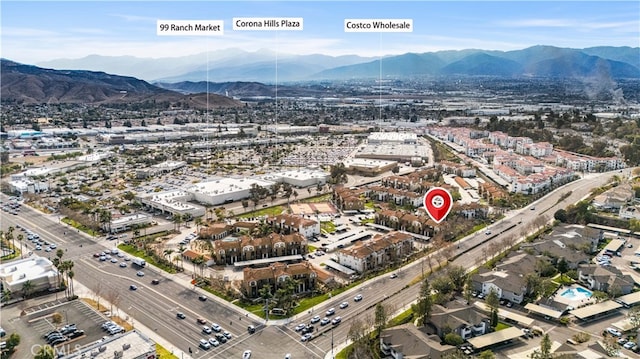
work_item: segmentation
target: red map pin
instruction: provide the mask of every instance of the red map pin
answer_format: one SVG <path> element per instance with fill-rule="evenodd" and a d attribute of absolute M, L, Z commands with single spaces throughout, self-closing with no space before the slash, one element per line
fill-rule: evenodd
<path fill-rule="evenodd" d="M 439 187 L 434 187 L 429 190 L 425 195 L 424 200 L 424 205 L 427 212 L 432 219 L 438 224 L 446 218 L 450 211 L 452 207 L 453 203 L 453 199 L 450 193 L 446 189 Z"/>

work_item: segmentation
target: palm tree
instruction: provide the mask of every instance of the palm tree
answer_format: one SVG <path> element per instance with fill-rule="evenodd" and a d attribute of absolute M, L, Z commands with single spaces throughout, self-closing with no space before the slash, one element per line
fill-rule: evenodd
<path fill-rule="evenodd" d="M 11 243 L 11 247 L 15 252 L 15 247 L 14 238 L 13 234 L 14 228 L 13 226 L 10 226 L 5 234 L 5 238 L 9 244 L 10 243 Z"/>
<path fill-rule="evenodd" d="M 11 290 L 7 289 L 5 289 L 2 293 L 1 302 L 6 304 L 7 303 L 11 300 L 12 294 Z"/>
<path fill-rule="evenodd" d="M 34 287 L 33 283 L 29 280 L 28 280 L 24 282 L 22 287 L 23 297 L 26 299 L 31 293 L 31 292 L 34 288 Z"/>
<path fill-rule="evenodd" d="M 72 272 L 72 268 L 74 267 L 74 262 L 70 260 L 66 260 L 68 261 L 64 261 L 64 264 L 65 270 L 67 274 L 67 288 L 68 292 L 67 296 L 71 296 L 72 289 L 71 288 L 71 279 L 70 272 Z"/>
<path fill-rule="evenodd" d="M 180 230 L 180 226 L 183 221 L 183 219 L 182 215 L 178 214 L 174 214 L 173 217 L 174 224 L 177 226 L 177 230 Z"/>
<path fill-rule="evenodd" d="M 202 217 L 199 217 L 195 218 L 194 222 L 196 226 L 196 233 L 199 234 L 199 230 L 201 225 L 203 224 Z"/>
<path fill-rule="evenodd" d="M 24 241 L 23 243 L 24 235 L 21 233 L 17 235 L 17 238 L 20 244 L 21 258 L 24 258 Z"/>
<path fill-rule="evenodd" d="M 107 228 L 106 229 L 109 234 L 111 231 L 111 225 L 112 215 L 111 211 L 105 210 L 101 210 L 100 213 L 99 218 L 99 222 L 102 224 L 107 224 Z"/>
<path fill-rule="evenodd" d="M 171 259 L 170 257 L 173 252 L 174 254 L 174 250 L 169 248 L 170 249 L 165 249 L 163 253 L 164 257 L 167 257 L 167 261 L 168 260 L 170 264 L 171 263 Z"/>
<path fill-rule="evenodd" d="M 71 297 L 75 297 L 75 295 L 73 283 L 73 279 L 75 275 L 73 270 L 69 270 L 68 273 L 69 280 L 71 291 Z"/>
<path fill-rule="evenodd" d="M 196 266 L 200 266 L 204 261 L 204 256 L 200 255 L 197 257 L 192 259 L 192 263 L 194 267 L 194 273 L 197 277 L 197 273 Z"/>

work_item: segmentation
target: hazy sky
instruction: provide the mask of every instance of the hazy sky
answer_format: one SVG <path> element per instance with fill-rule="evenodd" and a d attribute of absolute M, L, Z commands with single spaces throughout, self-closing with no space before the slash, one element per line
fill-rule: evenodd
<path fill-rule="evenodd" d="M 510 1 L 450 1 L 446 2 L 430 1 L 277 1 L 118 1 L 114 2 L 52 1 L 40 2 L 3 0 L 0 5 L 1 17 L 1 57 L 29 64 L 60 58 L 78 58 L 93 54 L 106 55 L 130 55 L 140 57 L 172 57 L 230 48 L 238 48 L 251 51 L 267 48 L 285 53 L 305 54 L 320 53 L 331 55 L 354 54 L 368 56 L 474 48 L 492 50 L 513 50 L 538 45 L 579 48 L 597 46 L 640 46 L 640 2 L 636 1 L 538 1 L 532 2 Z M 164 37 L 155 35 L 157 19 L 186 20 L 224 20 L 224 35 L 208 37 Z M 384 34 L 344 33 L 344 18 L 413 18 L 414 31 L 410 33 Z M 232 17 L 255 17 L 304 17 L 304 31 L 232 31 Z"/>

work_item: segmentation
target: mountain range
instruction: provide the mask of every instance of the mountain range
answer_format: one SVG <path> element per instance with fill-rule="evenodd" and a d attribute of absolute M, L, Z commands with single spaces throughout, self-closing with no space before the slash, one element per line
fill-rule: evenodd
<path fill-rule="evenodd" d="M 550 46 L 534 46 L 522 50 L 502 51 L 472 49 L 421 53 L 409 53 L 379 58 L 354 56 L 295 55 L 263 50 L 252 52 L 235 49 L 178 57 L 153 59 L 124 56 L 114 57 L 93 55 L 79 59 L 61 59 L 42 62 L 37 65 L 60 69 L 78 69 L 100 71 L 135 77 L 155 82 L 172 83 L 187 81 L 229 82 L 236 81 L 269 83 L 320 80 L 340 80 L 378 78 L 412 78 L 426 76 L 474 76 L 586 78 L 590 77 L 629 78 L 640 78 L 640 47 L 594 47 L 582 49 L 562 48 Z"/>
<path fill-rule="evenodd" d="M 240 102 L 227 97 L 211 94 L 207 102 L 206 94 L 192 95 L 186 95 L 156 86 L 135 78 L 85 70 L 57 70 L 41 68 L 36 66 L 17 63 L 6 59 L 0 59 L 0 97 L 3 103 L 130 103 L 146 101 L 150 101 L 187 104 L 190 108 L 223 107 L 242 106 Z"/>

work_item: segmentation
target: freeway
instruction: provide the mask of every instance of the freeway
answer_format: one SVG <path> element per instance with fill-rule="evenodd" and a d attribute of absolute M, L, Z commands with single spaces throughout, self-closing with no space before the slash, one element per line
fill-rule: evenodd
<path fill-rule="evenodd" d="M 341 294 L 305 313 L 294 317 L 291 321 L 265 326 L 246 316 L 241 309 L 213 299 L 203 302 L 198 300 L 199 292 L 191 287 L 184 275 L 167 275 L 152 268 L 144 268 L 145 277 L 137 277 L 135 267 L 120 268 L 117 264 L 96 260 L 91 254 L 110 248 L 109 242 L 90 239 L 48 216 L 24 206 L 19 216 L 12 216 L 2 213 L 2 227 L 19 224 L 35 231 L 43 237 L 65 249 L 64 259 L 72 259 L 75 263 L 76 280 L 90 289 L 95 289 L 98 282 L 103 297 L 108 297 L 111 291 L 121 293 L 116 305 L 138 322 L 155 331 L 169 342 L 185 352 L 191 346 L 194 358 L 221 358 L 240 357 L 244 350 L 251 349 L 257 358 L 279 358 L 290 352 L 295 358 L 321 358 L 334 347 L 345 342 L 350 324 L 355 317 L 367 324 L 373 323 L 375 303 L 383 302 L 391 312 L 407 307 L 417 298 L 419 285 L 407 286 L 409 282 L 421 275 L 423 263 L 417 261 L 398 271 L 398 278 L 380 277 L 366 282 Z M 492 234 L 478 233 L 461 240 L 459 248 L 455 248 L 452 264 L 470 268 L 482 254 L 482 248 L 493 242 L 521 237 L 522 229 L 532 228 L 541 218 L 545 221 L 551 220 L 555 211 L 579 200 L 589 193 L 592 188 L 604 185 L 614 173 L 594 174 L 564 186 L 536 202 L 534 210 L 524 209 L 510 214 L 490 227 Z M 195 319 L 200 317 L 218 323 L 226 330 L 230 331 L 234 337 L 230 342 L 206 351 L 197 348 L 198 339 L 205 337 Z M 335 307 L 338 315 L 343 318 L 342 324 L 319 327 L 316 336 L 309 342 L 300 342 L 300 334 L 292 330 L 297 323 L 308 323 L 313 315 L 323 315 L 329 307 Z M 247 324 L 258 325 L 258 331 L 250 336 L 246 331 Z M 365 299 L 356 303 L 352 299 L 356 293 L 361 293 Z M 186 313 L 186 319 L 181 320 L 175 317 L 178 310 Z M 337 308 L 342 301 L 348 301 L 350 305 L 345 309 Z M 158 286 L 149 284 L 154 277 L 162 280 Z M 139 286 L 137 291 L 128 290 L 130 283 Z M 570 192 L 570 196 L 559 202 L 560 195 Z"/>

